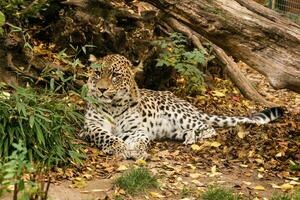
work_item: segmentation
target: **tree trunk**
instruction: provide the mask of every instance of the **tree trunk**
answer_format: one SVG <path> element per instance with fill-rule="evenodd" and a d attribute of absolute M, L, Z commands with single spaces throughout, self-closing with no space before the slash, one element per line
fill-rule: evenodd
<path fill-rule="evenodd" d="M 244 62 L 266 76 L 273 87 L 277 89 L 286 88 L 300 93 L 300 26 L 288 20 L 283 18 L 277 13 L 251 0 L 216 0 L 212 1 L 204 0 L 180 0 L 144 0 L 156 7 L 161 11 L 159 23 L 163 26 L 168 26 L 174 29 L 179 29 L 170 22 L 174 19 L 191 31 L 203 36 L 207 39 L 223 49 L 235 58 Z"/>

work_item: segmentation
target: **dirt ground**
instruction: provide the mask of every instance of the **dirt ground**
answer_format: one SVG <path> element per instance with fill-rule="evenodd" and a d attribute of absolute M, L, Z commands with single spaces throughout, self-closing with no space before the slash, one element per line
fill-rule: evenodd
<path fill-rule="evenodd" d="M 85 147 L 88 158 L 81 166 L 75 165 L 67 169 L 58 168 L 54 170 L 49 195 L 51 200 L 80 200 L 113 199 L 120 195 L 124 199 L 132 199 L 136 200 L 143 199 L 182 199 L 187 200 L 200 199 L 201 195 L 211 184 L 233 189 L 237 193 L 243 194 L 249 199 L 267 199 L 273 194 L 284 192 L 292 192 L 300 188 L 300 172 L 290 170 L 290 164 L 295 163 L 300 163 L 300 95 L 295 93 L 283 90 L 277 91 L 270 87 L 264 77 L 252 70 L 241 62 L 240 67 L 252 83 L 265 98 L 284 107 L 287 115 L 277 122 L 262 126 L 240 126 L 236 128 L 221 128 L 216 130 L 221 134 L 216 137 L 195 145 L 185 146 L 179 142 L 169 141 L 155 142 L 150 151 L 151 159 L 145 162 L 129 160 L 123 161 L 113 157 L 105 155 L 94 147 Z M 229 115 L 245 115 L 264 108 L 243 98 L 230 81 L 216 79 L 214 90 L 209 92 L 205 95 L 187 99 L 206 112 L 217 114 L 225 113 Z M 159 188 L 137 196 L 131 196 L 121 189 L 114 186 L 114 181 L 120 174 L 135 166 L 143 166 L 150 170 L 159 180 Z"/>
<path fill-rule="evenodd" d="M 237 193 L 243 194 L 250 199 L 265 199 L 276 193 L 289 192 L 299 189 L 299 181 L 300 173 L 291 171 L 289 166 L 291 162 L 299 162 L 300 158 L 299 141 L 299 131 L 300 95 L 292 92 L 282 90 L 276 91 L 270 87 L 264 77 L 240 62 L 241 69 L 265 98 L 284 107 L 288 115 L 284 120 L 261 127 L 239 127 L 235 129 L 218 129 L 220 136 L 192 146 L 185 146 L 179 143 L 170 141 L 156 142 L 150 152 L 151 158 L 148 162 L 121 161 L 109 156 L 104 155 L 96 149 L 88 147 L 89 161 L 79 170 L 75 168 L 64 171 L 59 170 L 55 173 L 59 177 L 50 188 L 50 199 L 61 200 L 106 199 L 113 199 L 120 194 L 123 199 L 199 199 L 200 194 L 211 185 L 218 185 L 233 189 Z M 159 189 L 133 197 L 127 194 L 122 190 L 114 186 L 114 180 L 124 171 L 140 164 L 146 167 L 157 177 L 160 183 Z M 223 100 L 220 91 L 224 92 L 224 88 L 219 88 L 216 96 L 206 96 L 204 102 L 202 97 L 189 99 L 198 106 L 207 108 L 208 112 L 218 113 L 218 108 L 234 115 L 239 111 L 246 115 L 248 109 L 261 109 L 261 107 L 245 100 L 237 94 L 233 99 L 238 99 L 237 103 L 228 103 L 228 99 Z M 207 98 L 213 99 L 207 104 Z M 219 103 L 225 106 L 216 105 Z M 231 94 L 225 92 L 227 96 Z"/>

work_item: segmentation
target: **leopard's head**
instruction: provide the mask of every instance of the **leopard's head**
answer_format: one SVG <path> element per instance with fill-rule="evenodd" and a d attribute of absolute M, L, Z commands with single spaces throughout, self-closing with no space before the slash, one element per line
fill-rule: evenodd
<path fill-rule="evenodd" d="M 137 102 L 139 97 L 137 85 L 134 79 L 134 75 L 131 69 L 132 65 L 128 59 L 123 56 L 117 54 L 113 54 L 104 57 L 101 59 L 95 59 L 91 62 L 93 62 L 92 72 L 89 78 L 88 82 L 89 92 L 89 96 L 96 98 L 99 103 L 104 104 L 122 105 L 127 104 L 129 105 L 134 102 Z"/>

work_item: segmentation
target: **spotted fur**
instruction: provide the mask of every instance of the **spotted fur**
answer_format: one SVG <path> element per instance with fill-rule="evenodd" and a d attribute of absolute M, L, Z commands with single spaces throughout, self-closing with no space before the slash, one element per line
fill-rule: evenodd
<path fill-rule="evenodd" d="M 138 89 L 131 67 L 133 66 L 126 58 L 120 55 L 108 55 L 102 59 L 94 61 L 101 66 L 93 70 L 88 82 L 89 91 L 88 95 L 96 100 L 98 103 L 89 103 L 85 115 L 85 126 L 81 136 L 93 142 L 106 153 L 122 155 L 125 158 L 147 158 L 147 150 L 151 141 L 158 139 L 167 138 L 183 141 L 184 144 L 191 144 L 217 134 L 213 127 L 222 126 L 235 126 L 240 123 L 244 123 L 265 124 L 282 116 L 284 111 L 280 108 L 273 108 L 266 110 L 251 117 L 231 117 L 211 115 L 202 112 L 188 102 L 177 97 L 170 92 L 166 91 L 155 91 L 143 89 Z"/>

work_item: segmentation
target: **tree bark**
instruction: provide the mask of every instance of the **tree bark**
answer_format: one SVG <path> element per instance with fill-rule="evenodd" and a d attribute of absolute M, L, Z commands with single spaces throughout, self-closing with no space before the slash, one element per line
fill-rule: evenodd
<path fill-rule="evenodd" d="M 223 49 L 235 58 L 244 62 L 266 76 L 273 87 L 277 89 L 286 88 L 300 93 L 300 26 L 282 17 L 277 13 L 251 0 L 216 0 L 212 1 L 204 0 L 200 0 L 196 1 L 192 0 L 143 0 L 158 8 L 160 12 L 158 23 L 169 25 L 168 19 L 173 18 L 193 31 L 203 36 L 207 39 Z"/>

